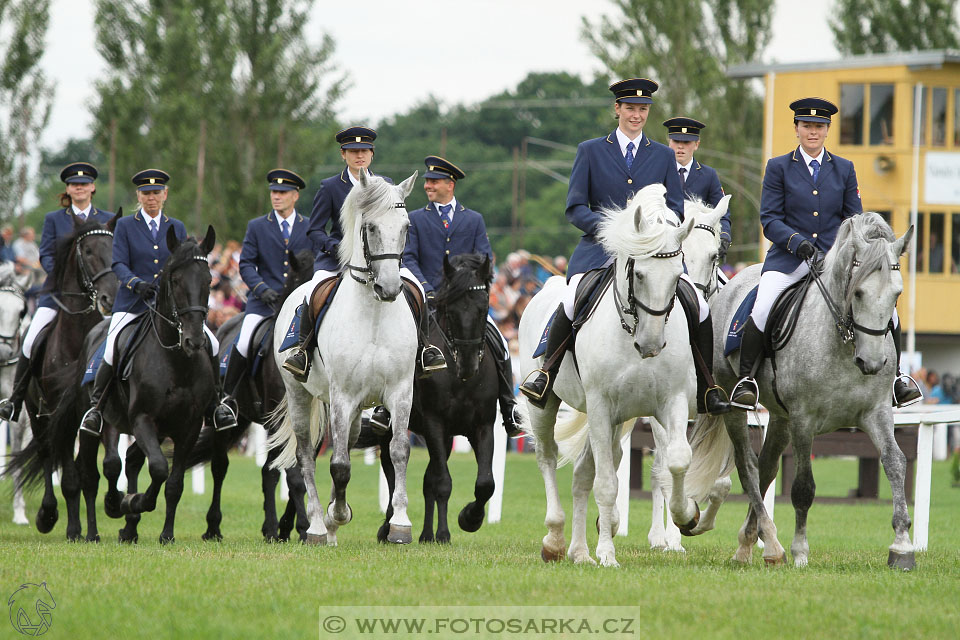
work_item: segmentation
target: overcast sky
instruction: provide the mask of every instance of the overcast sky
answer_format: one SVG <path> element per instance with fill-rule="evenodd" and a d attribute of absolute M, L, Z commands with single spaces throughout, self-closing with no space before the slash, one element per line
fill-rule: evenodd
<path fill-rule="evenodd" d="M 588 79 L 600 68 L 579 36 L 582 15 L 594 17 L 611 12 L 610 0 L 456 0 L 441 4 L 419 0 L 365 0 L 361 2 L 317 0 L 306 32 L 316 42 L 322 32 L 330 34 L 336 41 L 335 65 L 348 73 L 352 86 L 338 106 L 339 116 L 353 123 L 373 122 L 407 108 L 432 93 L 448 104 L 472 102 L 512 87 L 531 71 L 569 71 Z M 40 140 L 45 147 L 55 147 L 72 137 L 87 138 L 91 121 L 88 106 L 94 98 L 93 82 L 105 69 L 96 51 L 92 0 L 52 0 L 48 45 L 41 65 L 56 84 L 56 98 L 48 128 Z M 814 0 L 800 4 L 786 0 L 776 0 L 773 41 L 763 60 L 778 62 L 828 60 L 837 56 L 826 21 L 828 0 Z"/>

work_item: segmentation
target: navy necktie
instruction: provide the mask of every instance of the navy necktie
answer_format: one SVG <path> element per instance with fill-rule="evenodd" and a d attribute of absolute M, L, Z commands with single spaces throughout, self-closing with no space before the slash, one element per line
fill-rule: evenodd
<path fill-rule="evenodd" d="M 78 212 L 77 214 L 76 212 L 76 216 L 80 221 L 81 222 L 85 222 L 86 218 L 87 218 L 86 214 L 82 212 Z"/>
<path fill-rule="evenodd" d="M 679 170 L 679 174 L 681 181 L 681 183 L 685 183 L 686 175 L 686 168 L 682 166 Z"/>
<path fill-rule="evenodd" d="M 631 140 L 626 146 L 626 150 L 625 161 L 628 172 L 632 167 L 634 159 L 634 155 L 633 151 L 635 147 L 634 143 Z"/>
<path fill-rule="evenodd" d="M 285 243 L 289 241 L 290 236 L 290 232 L 289 223 L 287 220 L 282 220 L 281 227 L 282 233 Z"/>
<path fill-rule="evenodd" d="M 810 166 L 813 170 L 812 177 L 814 182 L 816 183 L 819 175 L 820 163 L 815 159 L 810 161 Z"/>
<path fill-rule="evenodd" d="M 149 224 L 152 236 L 154 241 L 156 241 L 158 234 L 158 228 L 157 224 L 155 220 L 151 220 Z"/>
<path fill-rule="evenodd" d="M 441 218 L 443 222 L 445 228 L 449 228 L 452 220 L 449 214 L 452 208 L 451 203 L 446 205 L 440 205 L 439 210 L 441 214 Z"/>

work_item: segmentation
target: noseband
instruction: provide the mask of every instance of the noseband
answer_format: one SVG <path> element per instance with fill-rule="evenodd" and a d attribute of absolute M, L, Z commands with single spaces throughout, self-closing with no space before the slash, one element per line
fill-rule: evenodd
<path fill-rule="evenodd" d="M 362 284 L 367 285 L 372 284 L 373 280 L 372 275 L 372 263 L 376 261 L 396 259 L 402 263 L 402 253 L 371 254 L 369 249 L 366 228 L 361 226 L 361 238 L 363 251 L 365 262 L 365 267 L 359 267 L 351 264 L 347 264 L 351 277 L 356 281 Z M 394 209 L 405 209 L 405 204 L 401 202 L 394 205 Z M 400 246 L 403 247 L 406 243 L 406 231 L 403 240 Z M 357 273 L 364 274 L 361 278 Z"/>
<path fill-rule="evenodd" d="M 485 327 L 478 338 L 468 338 L 448 337 L 447 333 L 452 324 L 448 313 L 449 305 L 445 303 L 443 317 L 446 328 L 441 327 L 441 333 L 448 350 L 451 354 L 455 362 L 458 361 L 460 348 L 477 347 L 479 362 L 482 363 L 484 355 L 484 339 Z M 482 284 L 468 287 L 461 296 L 473 291 L 484 291 L 489 299 L 489 286 Z"/>
<path fill-rule="evenodd" d="M 172 284 L 168 278 L 165 282 L 166 296 L 170 301 L 171 310 L 169 319 L 157 309 L 155 302 L 153 305 L 147 304 L 153 328 L 159 345 L 163 348 L 169 350 L 183 350 L 183 336 L 181 316 L 190 313 L 202 313 L 205 319 L 209 309 L 208 305 L 194 305 L 185 307 L 181 309 L 177 307 L 176 301 L 174 296 Z M 164 344 L 157 328 L 155 317 L 163 320 L 170 326 L 177 330 L 178 340 L 176 344 L 170 345 Z M 192 257 L 192 261 L 202 262 L 209 266 L 207 256 L 196 255 Z M 162 269 L 160 275 L 162 279 L 163 273 Z"/>
<path fill-rule="evenodd" d="M 75 252 L 78 269 L 77 280 L 82 290 L 81 292 L 58 292 L 62 296 L 76 296 L 89 298 L 90 304 L 82 310 L 74 311 L 67 308 L 58 298 L 56 294 L 50 294 L 54 301 L 62 311 L 70 315 L 82 315 L 97 310 L 97 298 L 96 283 L 99 279 L 112 272 L 112 265 L 108 266 L 91 276 L 82 255 L 81 244 L 84 239 L 90 236 L 103 235 L 113 237 L 113 233 L 106 229 L 95 229 L 82 234 L 75 240 Z"/>
<path fill-rule="evenodd" d="M 625 271 L 627 279 L 627 302 L 629 306 L 624 305 L 619 293 L 619 289 L 614 282 L 614 298 L 622 328 L 631 336 L 635 335 L 639 319 L 638 307 L 649 315 L 657 317 L 666 316 L 664 322 L 667 322 L 676 299 L 676 295 L 672 296 L 668 304 L 663 309 L 653 309 L 637 299 L 634 294 L 634 277 L 633 273 L 635 261 L 632 257 L 627 259 L 625 266 Z M 682 255 L 682 248 L 673 251 L 654 254 L 652 258 L 667 259 Z M 633 327 L 628 322 L 627 315 L 633 319 Z"/>

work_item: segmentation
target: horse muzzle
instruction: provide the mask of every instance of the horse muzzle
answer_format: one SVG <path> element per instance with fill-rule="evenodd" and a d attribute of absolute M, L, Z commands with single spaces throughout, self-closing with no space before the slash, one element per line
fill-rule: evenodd
<path fill-rule="evenodd" d="M 877 375 L 885 366 L 887 361 L 886 358 L 880 359 L 867 359 L 860 356 L 855 356 L 855 363 L 856 365 L 864 375 Z"/>
<path fill-rule="evenodd" d="M 378 283 L 374 283 L 373 288 L 376 299 L 381 302 L 392 302 L 397 299 L 401 291 L 400 287 L 383 287 Z"/>
<path fill-rule="evenodd" d="M 642 345 L 636 341 L 632 344 L 636 350 L 644 360 L 645 359 L 655 357 L 665 348 L 666 344 L 665 342 L 659 345 Z"/>

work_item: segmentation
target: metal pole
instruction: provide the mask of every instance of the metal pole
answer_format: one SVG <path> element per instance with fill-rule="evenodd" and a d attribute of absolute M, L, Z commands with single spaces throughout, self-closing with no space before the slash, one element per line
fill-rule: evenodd
<path fill-rule="evenodd" d="M 912 369 L 915 357 L 916 297 L 917 232 L 918 218 L 920 133 L 922 120 L 925 116 L 925 109 L 922 103 L 923 83 L 918 83 L 915 88 L 914 109 L 913 155 L 910 224 L 915 231 L 911 238 L 908 262 L 909 273 L 908 322 L 907 345 L 906 351 L 909 365 L 907 371 Z"/>

